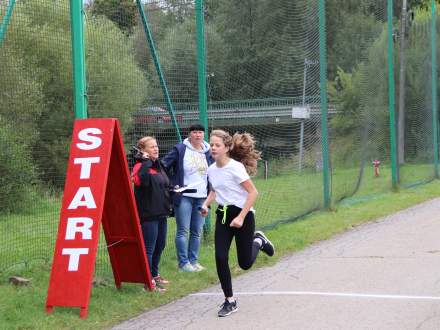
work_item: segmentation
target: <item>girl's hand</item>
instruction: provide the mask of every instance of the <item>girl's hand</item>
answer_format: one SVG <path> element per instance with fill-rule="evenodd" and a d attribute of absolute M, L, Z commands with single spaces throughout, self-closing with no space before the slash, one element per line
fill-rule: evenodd
<path fill-rule="evenodd" d="M 230 224 L 230 227 L 241 228 L 243 225 L 244 219 L 240 217 L 235 217 L 237 218 L 234 218 Z"/>
<path fill-rule="evenodd" d="M 199 213 L 204 217 L 206 217 L 207 216 L 209 212 L 208 208 L 204 205 L 203 204 L 200 208 L 199 206 Z"/>

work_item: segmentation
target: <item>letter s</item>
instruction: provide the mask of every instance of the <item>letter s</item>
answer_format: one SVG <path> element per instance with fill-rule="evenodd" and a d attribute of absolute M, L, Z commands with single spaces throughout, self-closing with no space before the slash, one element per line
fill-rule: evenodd
<path fill-rule="evenodd" d="M 102 132 L 101 130 L 97 128 L 87 128 L 82 130 L 78 133 L 78 139 L 81 141 L 90 142 L 88 143 L 78 143 L 76 144 L 79 149 L 86 150 L 90 150 L 98 148 L 101 144 L 102 142 L 102 138 L 91 135 L 92 134 L 98 135 L 103 133 Z"/>

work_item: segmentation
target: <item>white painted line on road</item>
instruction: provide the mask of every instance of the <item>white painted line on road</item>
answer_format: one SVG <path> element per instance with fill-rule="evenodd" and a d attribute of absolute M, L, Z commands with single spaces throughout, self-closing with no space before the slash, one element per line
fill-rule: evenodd
<path fill-rule="evenodd" d="M 373 294 L 351 293 L 325 292 L 299 291 L 262 291 L 260 292 L 236 292 L 235 295 L 238 296 L 259 296 L 282 295 L 315 296 L 345 297 L 354 298 L 363 298 L 386 299 L 415 300 L 436 300 L 440 301 L 440 297 L 434 296 L 423 296 L 401 295 L 395 295 Z M 207 292 L 193 293 L 189 296 L 223 296 L 223 293 Z"/>

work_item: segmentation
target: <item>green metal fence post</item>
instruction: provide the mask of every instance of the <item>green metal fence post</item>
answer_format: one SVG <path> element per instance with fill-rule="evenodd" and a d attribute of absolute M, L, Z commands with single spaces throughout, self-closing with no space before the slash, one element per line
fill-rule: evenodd
<path fill-rule="evenodd" d="M 0 26 L 0 47 L 2 44 L 4 39 L 9 23 L 10 17 L 11 19 L 13 9 L 15 2 L 15 0 L 10 0 L 5 14 L 1 25 Z"/>
<path fill-rule="evenodd" d="M 83 17 L 84 13 L 83 8 L 83 2 L 76 0 L 70 0 L 71 28 L 72 59 L 74 86 L 74 110 L 76 119 L 87 119 L 86 84 L 84 42 L 84 32 Z"/>
<path fill-rule="evenodd" d="M 436 15 L 437 17 L 435 0 L 432 0 L 432 11 L 431 39 L 432 57 L 432 116 L 433 138 L 433 144 L 434 166 L 434 174 L 435 178 L 439 179 L 439 161 L 438 128 L 437 90 L 437 48 Z"/>
<path fill-rule="evenodd" d="M 206 60 L 205 41 L 204 18 L 204 9 L 203 0 L 196 0 L 196 15 L 197 37 L 197 54 L 198 76 L 199 107 L 200 122 L 208 129 L 207 108 L 207 101 L 206 78 Z M 204 137 L 207 138 L 207 135 Z"/>
<path fill-rule="evenodd" d="M 327 116 L 327 73 L 326 50 L 326 31 L 325 8 L 325 0 L 319 0 L 319 39 L 320 61 L 320 87 L 321 109 L 322 152 L 323 176 L 323 188 L 324 208 L 330 208 L 330 174 L 329 159 L 328 136 L 328 131 L 327 127 L 328 123 Z"/>
<path fill-rule="evenodd" d="M 393 0 L 387 0 L 387 9 L 388 31 L 388 78 L 389 83 L 388 94 L 389 98 L 390 136 L 390 146 L 391 148 L 390 153 L 392 169 L 392 188 L 396 191 L 398 185 L 397 164 L 396 149 L 397 151 L 396 144 L 395 117 L 395 102 L 394 95 L 395 91 L 393 56 Z"/>
<path fill-rule="evenodd" d="M 167 105 L 173 124 L 176 130 L 176 134 L 180 143 L 182 140 L 180 130 L 176 118 L 174 109 L 164 76 L 162 70 L 156 49 L 155 45 L 144 9 L 141 0 L 136 0 L 136 2 L 142 21 L 149 46 L 153 59 L 157 73 L 159 77 L 160 83 Z"/>
<path fill-rule="evenodd" d="M 203 0 L 196 0 L 196 24 L 197 32 L 196 36 L 197 40 L 197 56 L 198 78 L 198 88 L 199 110 L 199 119 L 208 133 L 207 103 L 206 76 L 206 58 L 205 41 L 204 18 L 204 4 Z M 205 235 L 211 231 L 211 225 L 210 216 L 205 218 L 204 231 L 205 233 L 204 238 L 209 236 Z M 205 140 L 208 140 L 208 135 L 209 134 L 205 134 Z"/>

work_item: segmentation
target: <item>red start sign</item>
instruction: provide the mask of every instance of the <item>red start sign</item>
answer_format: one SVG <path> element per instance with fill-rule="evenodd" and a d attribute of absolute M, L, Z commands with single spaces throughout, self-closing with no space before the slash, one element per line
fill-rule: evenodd
<path fill-rule="evenodd" d="M 120 287 L 122 282 L 142 283 L 151 290 L 152 283 L 133 192 L 118 122 L 116 119 L 88 119 L 75 121 L 66 178 L 58 231 L 46 304 L 46 311 L 50 313 L 55 306 L 80 307 L 80 317 L 87 316 L 101 226 L 102 222 L 116 286 Z"/>

